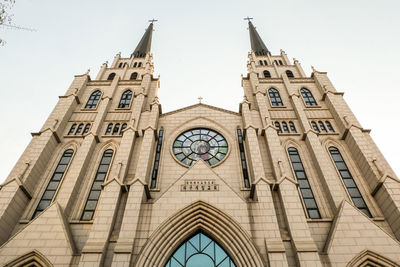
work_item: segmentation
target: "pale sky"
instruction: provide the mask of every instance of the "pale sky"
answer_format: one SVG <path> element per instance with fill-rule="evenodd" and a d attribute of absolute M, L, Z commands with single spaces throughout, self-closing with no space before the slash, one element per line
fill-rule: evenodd
<path fill-rule="evenodd" d="M 36 29 L 36 32 L 0 28 L 0 37 L 6 40 L 7 44 L 0 48 L 0 86 L 2 94 L 0 144 L 0 183 L 5 179 L 31 139 L 30 132 L 38 132 L 57 102 L 59 95 L 63 95 L 76 75 L 84 73 L 90 67 L 93 80 L 101 64 L 107 60 L 111 63 L 116 53 L 120 52 L 127 58 L 135 48 L 151 18 L 158 18 L 153 35 L 152 49 L 155 65 L 155 76 L 161 75 L 160 101 L 163 113 L 197 103 L 197 98 L 202 95 L 204 103 L 231 110 L 236 111 L 243 96 L 240 80 L 241 74 L 246 74 L 247 53 L 250 49 L 247 25 L 243 18 L 247 16 L 254 17 L 253 23 L 272 54 L 279 54 L 280 49 L 285 50 L 289 57 L 298 59 L 309 76 L 312 64 L 318 71 L 326 71 L 337 90 L 345 92 L 344 98 L 364 128 L 372 129 L 371 135 L 396 173 L 400 175 L 400 162 L 399 143 L 391 141 L 399 137 L 400 130 L 398 100 L 400 96 L 399 80 L 400 42 L 400 0 L 341 0 L 331 1 L 309 0 L 262 0 L 241 1 L 237 0 L 213 0 L 191 1 L 187 0 L 107 1 L 103 0 L 91 1 L 18 0 L 13 10 L 15 24 Z"/>

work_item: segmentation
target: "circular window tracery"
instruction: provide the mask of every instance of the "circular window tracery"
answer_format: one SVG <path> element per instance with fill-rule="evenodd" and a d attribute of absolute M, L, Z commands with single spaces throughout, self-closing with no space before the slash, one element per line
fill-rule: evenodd
<path fill-rule="evenodd" d="M 207 162 L 211 166 L 216 164 L 220 162 L 226 155 L 228 151 L 228 144 L 225 138 L 220 134 L 213 130 L 208 129 L 204 128 L 195 128 L 187 131 L 178 136 L 175 140 L 173 144 L 173 152 L 176 158 L 184 164 L 188 166 L 192 165 L 194 161 L 198 160 L 200 158 Z"/>

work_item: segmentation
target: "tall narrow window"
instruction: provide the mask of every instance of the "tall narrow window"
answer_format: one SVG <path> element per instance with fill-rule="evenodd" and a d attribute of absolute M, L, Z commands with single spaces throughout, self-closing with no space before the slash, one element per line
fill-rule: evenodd
<path fill-rule="evenodd" d="M 319 211 L 318 207 L 309 182 L 303 165 L 299 154 L 297 149 L 291 146 L 288 150 L 290 160 L 292 164 L 293 169 L 298 182 L 301 193 L 309 218 L 316 219 L 322 218 Z"/>
<path fill-rule="evenodd" d="M 259 65 L 263 65 L 263 61 L 261 60 L 259 60 Z"/>
<path fill-rule="evenodd" d="M 311 92 L 309 92 L 311 91 L 305 88 L 302 88 L 301 91 L 302 96 L 305 102 L 306 106 L 316 106 L 317 104 L 317 103 L 314 98 Z"/>
<path fill-rule="evenodd" d="M 132 91 L 130 90 L 125 91 L 122 95 L 118 106 L 118 108 L 129 108 L 132 97 Z"/>
<path fill-rule="evenodd" d="M 87 123 L 85 126 L 84 130 L 82 134 L 84 134 L 88 133 L 91 125 L 90 123 Z"/>
<path fill-rule="evenodd" d="M 160 156 L 162 146 L 163 134 L 164 131 L 161 129 L 160 128 L 159 132 L 156 150 L 154 164 L 151 180 L 151 184 L 150 188 L 156 188 L 158 171 L 159 170 Z"/>
<path fill-rule="evenodd" d="M 282 133 L 282 131 L 280 123 L 276 121 L 275 124 L 274 122 L 276 129 L 277 127 L 278 133 Z"/>
<path fill-rule="evenodd" d="M 101 96 L 101 92 L 100 91 L 96 91 L 92 93 L 87 102 L 85 106 L 86 109 L 94 109 L 96 108 L 98 103 Z"/>
<path fill-rule="evenodd" d="M 271 105 L 274 106 L 283 106 L 283 104 L 280 96 L 279 91 L 274 88 L 270 88 L 268 91 L 269 96 L 271 101 Z"/>
<path fill-rule="evenodd" d="M 106 130 L 105 135 L 109 135 L 111 132 L 113 128 L 113 123 L 109 123 Z"/>
<path fill-rule="evenodd" d="M 311 123 L 312 127 L 315 131 L 319 133 L 320 132 L 320 128 L 319 130 L 318 126 L 315 121 L 312 121 Z"/>
<path fill-rule="evenodd" d="M 80 123 L 82 124 L 79 124 L 77 129 L 75 133 L 75 135 L 79 135 L 81 132 L 83 128 L 84 124 Z"/>
<path fill-rule="evenodd" d="M 289 124 L 291 132 L 296 133 L 297 133 L 296 127 L 295 126 L 293 122 L 291 121 L 289 121 Z"/>
<path fill-rule="evenodd" d="M 116 124 L 115 124 L 112 134 L 113 135 L 117 135 L 119 132 L 120 124 L 118 123 Z"/>
<path fill-rule="evenodd" d="M 123 130 L 127 128 L 127 124 L 125 123 L 121 125 L 120 135 L 122 135 L 123 134 Z"/>
<path fill-rule="evenodd" d="M 82 215 L 81 220 L 86 221 L 92 220 L 100 195 L 101 191 L 101 186 L 104 182 L 107 175 L 112 158 L 113 154 L 113 149 L 109 149 L 104 152 L 101 160 L 94 180 L 86 202 Z"/>
<path fill-rule="evenodd" d="M 368 216 L 372 218 L 372 216 L 353 178 L 340 152 L 336 147 L 329 147 L 329 151 L 335 164 L 337 169 L 339 172 L 342 179 L 351 198 L 355 206 Z"/>
<path fill-rule="evenodd" d="M 282 65 L 283 65 L 283 64 L 282 60 L 279 60 L 279 64 Z"/>
<path fill-rule="evenodd" d="M 329 121 L 324 122 L 326 123 L 326 125 L 330 132 L 335 132 L 335 131 L 332 125 Z"/>
<path fill-rule="evenodd" d="M 133 67 L 137 67 L 137 63 L 136 61 L 133 65 Z"/>
<path fill-rule="evenodd" d="M 63 154 L 48 184 L 34 213 L 32 217 L 32 219 L 36 217 L 36 216 L 50 205 L 56 192 L 62 178 L 70 162 L 72 156 L 74 152 L 72 149 L 67 149 Z"/>
<path fill-rule="evenodd" d="M 279 65 L 277 60 L 274 60 L 275 65 Z"/>
<path fill-rule="evenodd" d="M 130 77 L 130 80 L 136 80 L 138 76 L 138 73 L 137 72 L 133 72 Z"/>
<path fill-rule="evenodd" d="M 123 62 L 119 63 L 119 68 L 122 68 L 123 67 L 123 63 L 121 63 Z"/>
<path fill-rule="evenodd" d="M 290 133 L 289 130 L 288 126 L 286 122 L 282 122 L 282 127 L 284 132 L 286 133 Z"/>
<path fill-rule="evenodd" d="M 288 70 L 286 70 L 286 74 L 288 78 L 294 78 L 294 75 L 292 71 Z"/>
<path fill-rule="evenodd" d="M 267 60 L 264 60 L 264 65 L 267 66 L 268 64 Z"/>
<path fill-rule="evenodd" d="M 263 72 L 264 78 L 271 78 L 271 75 L 269 71 L 268 70 L 264 70 Z"/>
<path fill-rule="evenodd" d="M 138 67 L 142 67 L 142 62 L 139 62 L 138 65 Z"/>
<path fill-rule="evenodd" d="M 245 154 L 244 146 L 243 142 L 243 138 L 241 129 L 237 129 L 237 131 L 239 147 L 241 162 L 243 175 L 244 181 L 244 185 L 246 188 L 250 188 L 249 174 L 248 173 L 247 164 Z"/>
<path fill-rule="evenodd" d="M 68 135 L 72 135 L 74 132 L 76 128 L 77 124 L 74 123 L 71 127 L 68 133 Z"/>
<path fill-rule="evenodd" d="M 115 73 L 111 73 L 111 75 L 110 73 L 107 79 L 108 80 L 113 80 L 116 74 Z"/>
<path fill-rule="evenodd" d="M 326 133 L 327 131 L 327 130 L 323 122 L 321 121 L 318 122 L 318 123 L 320 127 L 321 131 Z"/>

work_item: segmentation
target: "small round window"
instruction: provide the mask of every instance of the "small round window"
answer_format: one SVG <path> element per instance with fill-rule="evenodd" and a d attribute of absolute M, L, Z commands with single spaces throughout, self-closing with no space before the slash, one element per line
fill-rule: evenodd
<path fill-rule="evenodd" d="M 212 130 L 208 129 L 200 128 L 196 128 L 183 133 L 177 137 L 173 144 L 173 152 L 176 158 L 187 166 L 191 166 L 194 162 L 200 158 L 207 162 L 211 166 L 216 164 L 222 160 L 226 155 L 228 151 L 228 144 L 224 137 L 220 134 Z"/>

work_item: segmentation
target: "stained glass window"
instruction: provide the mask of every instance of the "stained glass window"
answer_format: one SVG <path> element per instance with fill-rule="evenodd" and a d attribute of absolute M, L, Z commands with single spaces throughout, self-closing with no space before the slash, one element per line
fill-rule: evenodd
<path fill-rule="evenodd" d="M 101 92 L 100 91 L 97 91 L 93 92 L 89 98 L 89 99 L 85 106 L 86 109 L 95 109 L 97 106 L 99 100 L 101 96 Z"/>
<path fill-rule="evenodd" d="M 302 88 L 301 90 L 301 94 L 305 102 L 306 106 L 317 106 L 317 103 L 312 94 L 311 91 L 305 88 Z"/>
<path fill-rule="evenodd" d="M 113 154 L 113 150 L 108 148 L 104 153 L 99 165 L 97 172 L 87 199 L 81 219 L 81 220 L 85 221 L 92 220 L 100 195 L 101 191 L 101 186 L 104 182 L 108 172 L 109 166 L 110 166 Z"/>
<path fill-rule="evenodd" d="M 74 152 L 72 149 L 67 149 L 63 154 L 50 180 L 34 213 L 32 217 L 32 219 L 34 218 L 45 209 L 50 205 L 57 190 L 61 180 L 70 162 L 72 156 Z"/>
<path fill-rule="evenodd" d="M 208 236 L 202 233 L 197 233 L 178 248 L 171 257 L 166 264 L 165 267 L 236 267 L 233 261 L 222 247 Z"/>
<path fill-rule="evenodd" d="M 303 200 L 307 210 L 308 216 L 313 219 L 317 219 L 321 218 L 316 201 L 315 200 L 311 187 L 299 154 L 297 149 L 291 146 L 288 150 L 290 160 L 292 164 L 293 169 L 297 179 Z"/>
<path fill-rule="evenodd" d="M 132 97 L 132 91 L 130 90 L 128 90 L 124 92 L 121 97 L 120 102 L 118 106 L 118 108 L 129 108 Z"/>
<path fill-rule="evenodd" d="M 372 216 L 354 180 L 339 150 L 335 147 L 331 146 L 329 149 L 332 158 L 341 176 L 351 198 L 356 207 L 364 213 L 369 217 L 373 217 Z"/>
<path fill-rule="evenodd" d="M 185 132 L 180 135 L 176 139 L 173 144 L 173 152 L 176 158 L 180 161 L 186 165 L 191 166 L 193 162 L 201 158 L 205 161 L 210 165 L 213 165 L 221 161 L 226 155 L 228 151 L 228 144 L 225 138 L 220 134 L 212 130 L 203 128 L 197 128 Z"/>
<path fill-rule="evenodd" d="M 279 91 L 274 88 L 270 88 L 268 91 L 269 96 L 271 101 L 272 106 L 283 106 L 283 104 L 280 96 Z"/>

